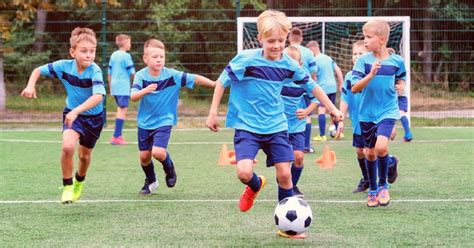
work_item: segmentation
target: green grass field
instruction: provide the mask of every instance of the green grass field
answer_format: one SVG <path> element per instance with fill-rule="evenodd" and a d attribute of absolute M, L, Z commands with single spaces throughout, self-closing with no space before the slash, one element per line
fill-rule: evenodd
<path fill-rule="evenodd" d="M 238 211 L 237 200 L 243 188 L 236 176 L 234 167 L 216 165 L 221 143 L 228 143 L 231 149 L 233 130 L 225 130 L 216 134 L 206 130 L 173 130 L 169 150 L 177 166 L 178 182 L 175 188 L 167 189 L 162 170 L 157 165 L 160 188 L 157 193 L 149 197 L 138 196 L 144 177 L 138 162 L 138 150 L 136 144 L 136 131 L 125 131 L 125 138 L 134 143 L 126 146 L 114 146 L 107 144 L 111 136 L 111 130 L 104 131 L 95 149 L 81 201 L 68 205 L 59 204 L 61 191 L 60 154 L 61 131 L 0 131 L 0 247 L 63 246 L 135 246 L 183 246 L 187 247 L 232 246 L 447 246 L 474 247 L 474 128 L 414 128 L 415 140 L 411 143 L 400 142 L 403 130 L 398 130 L 399 137 L 390 146 L 390 151 L 399 157 L 399 177 L 391 190 L 392 202 L 389 206 L 370 209 L 365 206 L 365 194 L 351 194 L 360 177 L 348 132 L 344 141 L 326 142 L 337 153 L 337 165 L 331 170 L 320 169 L 313 161 L 321 154 L 322 144 L 314 144 L 318 153 L 305 156 L 305 168 L 299 184 L 313 210 L 314 219 L 306 240 L 288 240 L 277 236 L 272 213 L 277 203 L 277 189 L 274 168 L 266 168 L 264 154 L 259 152 L 256 172 L 267 177 L 267 186 L 259 196 L 254 208 L 245 214 Z"/>

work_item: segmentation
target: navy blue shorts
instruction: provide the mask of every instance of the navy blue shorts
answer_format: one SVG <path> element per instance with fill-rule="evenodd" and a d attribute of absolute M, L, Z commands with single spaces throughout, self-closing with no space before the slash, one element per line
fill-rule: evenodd
<path fill-rule="evenodd" d="M 406 96 L 399 96 L 398 99 L 398 104 L 399 110 L 401 110 L 405 112 L 408 112 L 408 100 Z"/>
<path fill-rule="evenodd" d="M 103 112 L 95 115 L 79 115 L 74 121 L 71 127 L 67 127 L 64 122 L 66 114 L 72 111 L 66 107 L 63 111 L 63 119 L 62 117 L 63 125 L 63 131 L 67 129 L 71 129 L 75 131 L 80 134 L 79 144 L 90 149 L 94 148 L 96 143 L 100 136 L 100 134 L 104 125 L 103 116 Z"/>
<path fill-rule="evenodd" d="M 304 95 L 303 100 L 304 98 L 305 104 L 306 108 L 307 107 L 312 103 L 310 97 L 308 95 Z M 307 115 L 310 116 L 312 115 L 312 112 L 311 112 Z"/>
<path fill-rule="evenodd" d="M 293 151 L 304 151 L 305 145 L 305 132 L 301 132 L 299 133 L 290 133 L 289 136 L 289 141 L 293 148 Z"/>
<path fill-rule="evenodd" d="M 234 139 L 234 145 L 236 156 L 236 160 L 239 161 L 245 159 L 254 159 L 261 148 L 267 156 L 267 160 L 266 163 L 267 167 L 273 166 L 275 163 L 288 162 L 294 161 L 293 148 L 288 139 L 288 132 L 286 131 L 270 134 L 257 134 L 243 130 L 235 130 Z"/>
<path fill-rule="evenodd" d="M 381 135 L 386 136 L 384 137 L 390 138 L 391 133 L 395 125 L 396 120 L 394 119 L 384 119 L 378 123 L 368 122 L 360 122 L 361 129 L 362 131 L 362 135 L 364 139 L 364 147 L 368 148 L 372 148 L 375 147 L 375 144 L 378 136 Z"/>
<path fill-rule="evenodd" d="M 130 96 L 114 96 L 117 106 L 121 108 L 127 108 L 129 104 Z"/>
<path fill-rule="evenodd" d="M 330 100 L 333 104 L 336 104 L 336 93 L 329 93 L 331 94 L 326 94 Z M 326 107 L 321 103 L 319 103 L 318 106 L 322 107 Z"/>
<path fill-rule="evenodd" d="M 165 126 L 155 129 L 151 130 L 141 129 L 143 128 L 138 128 L 138 146 L 140 151 L 151 151 L 153 146 L 164 148 L 166 149 L 169 141 L 171 132 L 172 126 Z"/>
<path fill-rule="evenodd" d="M 364 139 L 362 135 L 354 134 L 353 135 L 352 146 L 356 148 L 364 148 Z"/>

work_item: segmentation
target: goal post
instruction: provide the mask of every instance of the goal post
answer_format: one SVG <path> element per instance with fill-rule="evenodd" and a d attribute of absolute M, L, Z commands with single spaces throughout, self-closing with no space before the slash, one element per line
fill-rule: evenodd
<path fill-rule="evenodd" d="M 389 39 L 387 46 L 393 48 L 404 60 L 406 71 L 406 95 L 408 99 L 408 109 L 407 116 L 410 120 L 410 104 L 411 100 L 410 91 L 411 87 L 410 72 L 410 16 L 359 16 L 357 17 L 288 17 L 294 27 L 299 27 L 303 32 L 303 45 L 312 40 L 317 41 L 320 45 L 322 53 L 332 57 L 342 70 L 344 74 L 352 69 L 352 45 L 355 41 L 363 39 L 362 27 L 367 21 L 380 19 L 385 20 L 389 23 L 391 30 Z M 247 49 L 259 48 L 260 45 L 257 39 L 257 17 L 239 17 L 237 20 L 237 48 L 238 52 Z"/>

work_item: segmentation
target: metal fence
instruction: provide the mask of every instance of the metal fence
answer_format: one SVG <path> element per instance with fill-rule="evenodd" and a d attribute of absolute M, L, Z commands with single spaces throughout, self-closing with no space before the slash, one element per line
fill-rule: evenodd
<path fill-rule="evenodd" d="M 474 125 L 474 77 L 473 73 L 474 45 L 474 20 L 471 1 L 403 1 L 338 1 L 289 0 L 279 1 L 202 1 L 180 0 L 173 4 L 162 1 L 125 1 L 118 5 L 111 3 L 92 3 L 85 7 L 78 7 L 71 4 L 57 5 L 50 9 L 37 9 L 29 20 L 21 22 L 15 16 L 20 9 L 6 7 L 0 10 L 1 21 L 0 27 L 7 26 L 9 31 L 0 46 L 2 52 L 4 81 L 6 88 L 6 109 L 0 112 L 0 127 L 35 127 L 47 125 L 58 126 L 65 96 L 63 88 L 57 81 L 43 80 L 38 83 L 39 97 L 32 102 L 19 98 L 19 94 L 26 84 L 30 73 L 35 67 L 58 59 L 69 58 L 69 33 L 77 26 L 88 26 L 96 31 L 99 43 L 95 62 L 103 67 L 105 76 L 109 55 L 117 49 L 114 43 L 116 35 L 123 33 L 132 36 L 131 52 L 137 70 L 143 68 L 142 55 L 144 42 L 150 38 L 157 38 L 165 42 L 167 53 L 167 66 L 206 76 L 215 80 L 231 58 L 237 53 L 236 17 L 256 17 L 263 9 L 272 8 L 283 11 L 290 16 L 410 16 L 411 77 L 412 81 L 411 104 L 412 115 L 415 124 L 424 125 Z M 179 108 L 180 126 L 203 126 L 212 95 L 212 90 L 197 88 L 182 94 L 182 103 Z M 109 117 L 113 118 L 115 107 L 110 99 L 107 104 Z M 133 121 L 135 114 L 130 113 L 128 119 Z M 132 103 L 131 112 L 138 107 Z"/>

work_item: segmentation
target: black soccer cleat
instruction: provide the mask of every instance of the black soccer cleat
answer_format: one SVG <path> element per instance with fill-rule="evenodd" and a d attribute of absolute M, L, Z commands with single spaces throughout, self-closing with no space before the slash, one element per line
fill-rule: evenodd
<path fill-rule="evenodd" d="M 163 166 L 163 169 L 166 175 L 165 180 L 166 178 L 166 183 L 169 188 L 171 188 L 175 186 L 177 179 L 177 177 L 175 169 L 174 164 L 172 163 L 170 168 L 169 169 L 165 169 Z"/>
<path fill-rule="evenodd" d="M 145 179 L 145 182 L 142 188 L 139 192 L 142 195 L 150 195 L 155 191 L 158 189 L 158 182 L 156 181 L 150 181 L 147 179 Z"/>
<path fill-rule="evenodd" d="M 388 171 L 388 175 L 387 182 L 391 184 L 395 182 L 398 176 L 398 160 L 396 156 L 392 156 L 394 162 L 393 163 L 389 165 Z"/>
<path fill-rule="evenodd" d="M 298 187 L 296 186 L 293 187 L 294 195 L 294 196 L 300 198 L 304 198 L 304 193 L 300 191 Z"/>
<path fill-rule="evenodd" d="M 357 188 L 352 191 L 354 193 L 365 192 L 369 187 L 369 182 L 368 180 L 364 180 L 364 178 L 361 178 L 357 187 Z"/>

